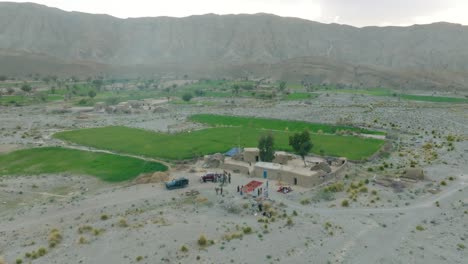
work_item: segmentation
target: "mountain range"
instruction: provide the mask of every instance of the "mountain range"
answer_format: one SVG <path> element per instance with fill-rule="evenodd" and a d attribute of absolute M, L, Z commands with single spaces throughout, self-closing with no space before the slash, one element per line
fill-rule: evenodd
<path fill-rule="evenodd" d="M 318 83 L 332 83 L 364 87 L 379 87 L 466 90 L 468 85 L 468 26 L 445 23 L 438 23 L 405 27 L 370 27 L 358 28 L 346 25 L 326 24 L 295 18 L 289 18 L 266 14 L 242 15 L 219 15 L 211 14 L 177 18 L 165 17 L 121 19 L 106 15 L 98 15 L 65 11 L 40 5 L 2 2 L 0 6 L 0 74 L 18 75 L 31 73 L 88 75 L 99 74 L 119 75 L 172 74 L 177 77 L 186 74 L 199 77 L 250 77 L 282 79 Z"/>

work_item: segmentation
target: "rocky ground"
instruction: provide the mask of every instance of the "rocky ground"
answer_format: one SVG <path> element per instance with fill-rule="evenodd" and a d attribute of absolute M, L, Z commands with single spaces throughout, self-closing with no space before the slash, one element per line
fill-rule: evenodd
<path fill-rule="evenodd" d="M 184 121 L 192 113 L 213 113 L 269 117 L 331 123 L 350 123 L 387 131 L 392 148 L 387 155 L 362 164 L 352 164 L 346 176 L 336 181 L 343 184 L 344 190 L 332 194 L 323 192 L 324 185 L 310 190 L 296 187 L 292 193 L 285 195 L 273 191 L 277 183 L 273 181 L 269 204 L 274 215 L 272 219 L 260 217 L 252 201 L 236 193 L 236 187 L 251 180 L 246 175 L 234 174 L 232 184 L 225 186 L 223 195 L 216 195 L 214 183 L 201 183 L 197 180 L 202 173 L 199 163 L 173 167 L 171 177 L 184 176 L 190 178 L 190 187 L 180 190 L 168 191 L 159 183 L 141 185 L 104 183 L 86 175 L 3 176 L 0 180 L 0 252 L 10 264 L 20 259 L 25 263 L 384 263 L 464 263 L 468 255 L 468 199 L 468 105 L 399 101 L 395 98 L 339 94 L 323 95 L 311 101 L 273 102 L 255 101 L 250 99 L 212 100 L 213 106 L 181 105 L 167 105 L 168 113 L 121 114 L 117 115 L 93 113 L 83 116 L 77 113 L 52 114 L 47 112 L 47 106 L 0 108 L 0 154 L 14 149 L 42 145 L 64 145 L 49 136 L 62 130 L 110 125 L 122 125 L 167 132 L 197 129 L 202 126 Z M 372 179 L 398 176 L 410 165 L 423 167 L 426 175 L 425 181 L 405 183 L 405 188 L 397 189 L 376 184 Z M 351 198 L 348 189 L 359 183 L 366 188 Z M 343 200 L 349 201 L 349 206 L 342 207 Z M 206 243 L 198 240 L 202 235 L 207 239 Z"/>

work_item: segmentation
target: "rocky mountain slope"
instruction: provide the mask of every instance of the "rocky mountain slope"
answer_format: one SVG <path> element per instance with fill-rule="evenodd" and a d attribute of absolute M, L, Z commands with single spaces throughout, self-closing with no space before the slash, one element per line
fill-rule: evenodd
<path fill-rule="evenodd" d="M 444 23 L 406 27 L 375 27 L 357 28 L 345 25 L 325 24 L 294 18 L 285 18 L 267 14 L 245 15 L 227 15 L 221 16 L 212 14 L 182 18 L 159 17 L 153 18 L 120 19 L 105 15 L 96 15 L 74 12 L 69 12 L 34 4 L 0 3 L 0 49 L 28 54 L 40 54 L 64 61 L 63 63 L 91 62 L 113 66 L 131 66 L 142 65 L 159 68 L 169 64 L 173 68 L 186 70 L 191 69 L 219 69 L 220 65 L 227 69 L 224 73 L 229 74 L 233 67 L 244 65 L 264 65 L 263 69 L 272 65 L 282 65 L 291 59 L 304 58 L 319 58 L 316 62 L 331 61 L 335 64 L 344 64 L 371 68 L 376 71 L 390 71 L 398 75 L 415 73 L 436 78 L 432 73 L 442 74 L 442 79 L 437 81 L 445 85 L 464 86 L 468 66 L 468 26 Z M 293 75 L 282 72 L 278 75 Z M 301 78 L 308 74 L 315 74 L 305 72 Z M 454 83 L 446 83 L 447 78 Z"/>

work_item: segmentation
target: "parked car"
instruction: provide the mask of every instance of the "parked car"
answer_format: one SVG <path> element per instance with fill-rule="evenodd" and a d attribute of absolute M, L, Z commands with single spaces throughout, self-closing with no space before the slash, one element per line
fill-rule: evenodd
<path fill-rule="evenodd" d="M 206 174 L 202 176 L 201 176 L 200 180 L 203 182 L 212 181 L 212 182 L 216 182 L 224 175 L 222 174 L 213 173 L 210 173 Z"/>
<path fill-rule="evenodd" d="M 185 187 L 189 184 L 189 180 L 185 178 L 179 178 L 165 183 L 167 189 L 170 190 L 174 189 L 183 188 Z"/>
<path fill-rule="evenodd" d="M 284 194 L 292 192 L 292 188 L 288 186 L 289 187 L 281 186 L 280 186 L 277 191 L 282 193 L 286 193 Z"/>

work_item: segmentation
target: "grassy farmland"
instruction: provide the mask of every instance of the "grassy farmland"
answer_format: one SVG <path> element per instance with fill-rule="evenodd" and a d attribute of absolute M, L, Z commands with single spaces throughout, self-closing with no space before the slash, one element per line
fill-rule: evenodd
<path fill-rule="evenodd" d="M 393 97 L 399 97 L 404 100 L 417 101 L 429 102 L 444 103 L 468 103 L 468 98 L 449 97 L 441 96 L 419 95 L 410 94 L 398 93 L 389 89 L 380 88 L 368 89 L 339 89 L 332 87 L 328 87 L 319 89 L 335 93 L 344 93 L 360 95 L 380 96 Z"/>
<path fill-rule="evenodd" d="M 318 97 L 318 94 L 311 93 L 307 93 L 297 92 L 295 93 L 291 93 L 287 95 L 285 99 L 290 101 L 295 100 L 303 100 L 310 99 Z"/>
<path fill-rule="evenodd" d="M 177 159 L 186 159 L 207 154 L 226 151 L 239 144 L 246 147 L 257 146 L 259 136 L 269 131 L 263 129 L 248 127 L 227 127 L 213 128 L 184 133 L 172 134 L 159 133 L 126 127 L 103 127 L 62 132 L 54 135 L 56 138 L 92 147 L 120 152 L 172 160 Z M 382 145 L 384 141 L 380 140 L 348 136 L 326 135 L 312 134 L 312 140 L 314 144 L 313 153 L 319 154 L 322 150 L 324 154 L 334 156 L 344 156 L 354 160 L 363 159 L 375 153 Z M 291 151 L 288 141 L 288 136 L 293 133 L 289 131 L 273 131 L 277 149 Z"/>
<path fill-rule="evenodd" d="M 133 158 L 101 153 L 97 153 L 52 147 L 46 148 L 39 148 L 20 150 L 4 155 L 0 155 L 0 175 L 35 175 L 45 173 L 60 173 L 67 172 L 81 174 L 91 175 L 108 182 L 119 182 L 133 179 L 141 173 L 167 170 L 167 166 L 154 162 L 148 162 Z"/>
<path fill-rule="evenodd" d="M 347 130 L 359 133 L 381 135 L 385 134 L 382 132 L 347 126 L 339 126 L 324 124 L 312 123 L 300 121 L 292 121 L 275 119 L 257 118 L 247 117 L 227 116 L 207 114 L 198 114 L 190 117 L 191 121 L 202 123 L 212 126 L 233 126 L 254 128 L 284 131 L 300 131 L 307 129 L 313 133 L 321 132 L 329 134 L 333 134 L 340 130 Z"/>

